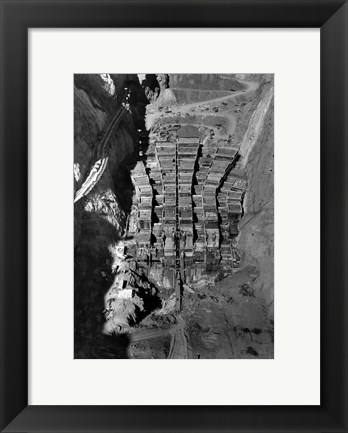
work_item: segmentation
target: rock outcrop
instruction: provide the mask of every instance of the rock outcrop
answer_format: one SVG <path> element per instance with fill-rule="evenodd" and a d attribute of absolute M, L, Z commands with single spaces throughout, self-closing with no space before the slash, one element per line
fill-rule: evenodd
<path fill-rule="evenodd" d="M 270 307 L 269 316 L 273 318 L 274 282 L 274 160 L 274 153 L 273 142 L 274 138 L 273 123 L 273 100 L 272 91 L 266 98 L 270 103 L 263 103 L 260 109 L 263 119 L 256 134 L 254 128 L 250 127 L 247 131 L 253 131 L 251 139 L 246 138 L 245 142 L 250 143 L 246 153 L 245 169 L 248 177 L 248 188 L 244 200 L 244 216 L 239 225 L 240 234 L 238 238 L 238 244 L 245 253 L 244 263 L 255 264 L 261 273 L 255 283 L 256 289 Z"/>
<path fill-rule="evenodd" d="M 123 117 L 121 123 L 108 140 L 107 149 L 108 164 L 101 178 L 88 195 L 75 204 L 74 214 L 75 232 L 74 240 L 75 246 L 75 329 L 78 335 L 99 335 L 103 320 L 104 298 L 111 275 L 110 267 L 112 260 L 109 246 L 119 240 L 124 233 L 127 220 L 127 204 L 124 199 L 125 191 L 132 195 L 132 186 L 129 176 L 124 175 L 121 183 L 117 181 L 119 172 L 127 172 L 125 162 L 129 163 L 137 152 L 137 144 L 138 140 L 136 132 L 137 112 L 136 106 L 134 115 L 129 113 Z M 138 83 L 137 77 L 123 76 L 117 75 L 117 80 L 108 74 L 75 74 L 74 99 L 74 186 L 75 192 L 80 188 L 96 160 L 98 146 L 109 123 L 124 93 L 124 87 Z M 77 352 L 82 348 L 77 346 Z"/>

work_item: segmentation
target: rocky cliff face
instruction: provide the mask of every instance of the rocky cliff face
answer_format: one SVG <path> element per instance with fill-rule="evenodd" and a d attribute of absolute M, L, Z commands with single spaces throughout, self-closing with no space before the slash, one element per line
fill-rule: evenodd
<path fill-rule="evenodd" d="M 232 92 L 243 90 L 244 88 L 243 84 L 230 75 L 212 74 L 169 74 L 168 82 L 171 90 L 177 102 L 182 103 L 187 103 L 200 102 L 220 98 L 223 96 L 228 96 Z"/>
<path fill-rule="evenodd" d="M 74 181 L 75 192 L 80 188 L 93 164 L 96 150 L 99 142 L 117 104 L 117 98 L 121 93 L 120 84 L 116 82 L 117 88 L 110 76 L 103 77 L 108 74 L 93 75 L 75 75 L 74 99 L 74 122 L 75 126 L 74 145 Z M 111 225 L 120 236 L 125 224 L 125 216 L 115 191 L 113 177 L 126 157 L 134 151 L 136 140 L 134 133 L 134 127 L 130 115 L 110 140 L 108 165 L 104 174 L 94 189 L 83 202 L 78 204 L 75 211 L 75 244 L 78 244 L 80 234 L 86 219 L 101 219 Z"/>
<path fill-rule="evenodd" d="M 169 83 L 170 87 L 174 89 L 179 88 L 186 89 L 209 90 L 233 91 L 242 90 L 245 88 L 241 82 L 236 79 L 236 77 L 230 74 L 226 75 L 220 74 L 169 74 Z"/>
<path fill-rule="evenodd" d="M 248 187 L 244 200 L 244 216 L 239 225 L 240 234 L 238 238 L 238 244 L 245 253 L 244 263 L 255 265 L 260 270 L 260 275 L 255 283 L 255 289 L 265 300 L 270 309 L 268 314 L 271 318 L 273 314 L 274 286 L 274 163 L 274 128 L 273 124 L 274 114 L 274 99 L 273 80 L 267 77 L 262 82 L 260 100 L 252 111 L 246 131 L 241 142 L 242 166 L 245 170 L 248 180 Z"/>
<path fill-rule="evenodd" d="M 274 198 L 273 191 L 273 141 L 274 89 L 273 76 L 264 74 L 206 75 L 168 74 L 141 74 L 135 75 L 90 74 L 75 76 L 74 97 L 74 191 L 79 191 L 98 159 L 106 163 L 105 170 L 90 192 L 75 203 L 75 358 L 165 358 L 169 357 L 210 358 L 269 358 L 273 356 L 273 268 L 274 264 L 273 241 Z M 238 225 L 239 234 L 231 241 L 235 250 L 240 252 L 238 267 L 226 275 L 203 276 L 190 287 L 186 287 L 182 295 L 183 308 L 178 315 L 175 311 L 175 297 L 162 287 L 162 299 L 157 298 L 157 289 L 140 268 L 135 261 L 127 262 L 127 250 L 122 247 L 131 237 L 135 237 L 139 227 L 132 230 L 132 222 L 137 212 L 134 182 L 131 173 L 146 152 L 147 133 L 157 134 L 159 138 L 178 127 L 187 134 L 190 128 L 198 128 L 208 147 L 232 147 L 238 149 L 239 155 L 233 167 L 241 184 L 245 181 L 247 186 L 242 190 L 242 217 Z M 124 114 L 118 126 L 112 133 L 101 157 L 101 145 L 124 95 L 124 87 L 131 89 L 131 111 Z M 126 335 L 108 337 L 126 324 L 135 325 L 142 334 L 136 344 L 131 344 Z M 134 285 L 136 294 L 126 299 L 128 287 L 123 291 L 117 289 L 126 273 L 139 276 Z M 165 334 L 164 327 L 177 329 L 174 334 Z M 145 108 L 148 104 L 146 119 L 148 132 L 145 129 Z M 147 332 L 151 332 L 151 339 L 146 338 Z"/>
<path fill-rule="evenodd" d="M 76 203 L 74 212 L 75 238 L 75 327 L 78 331 L 77 343 L 82 335 L 99 335 L 103 316 L 104 295 L 108 285 L 111 269 L 113 248 L 124 233 L 129 207 L 126 195 L 132 196 L 132 186 L 126 164 L 131 162 L 137 152 L 137 137 L 136 130 L 142 117 L 143 103 L 137 104 L 135 100 L 133 113 L 128 113 L 123 117 L 120 125 L 111 136 L 108 145 L 106 168 L 101 178 L 89 194 Z M 89 74 L 87 75 L 75 75 L 74 85 L 74 193 L 81 187 L 97 158 L 98 147 L 123 94 L 124 86 L 133 86 L 136 94 L 139 83 L 137 77 L 103 74 Z M 82 346 L 76 346 L 78 358 Z"/>

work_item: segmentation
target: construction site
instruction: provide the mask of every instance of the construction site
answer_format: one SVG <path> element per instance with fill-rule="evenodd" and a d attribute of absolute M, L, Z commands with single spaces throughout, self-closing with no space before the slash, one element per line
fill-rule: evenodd
<path fill-rule="evenodd" d="M 122 76 L 101 73 L 102 77 L 78 76 L 75 81 L 75 283 L 75 358 L 177 358 L 181 359 L 226 358 L 273 358 L 273 334 L 273 76 L 258 74 L 198 75 L 142 74 Z M 89 157 L 83 155 L 87 144 Z M 95 124 L 95 134 L 91 128 L 91 121 Z"/>
<path fill-rule="evenodd" d="M 132 171 L 132 177 L 136 193 L 134 211 L 130 216 L 128 227 L 128 234 L 134 236 L 134 242 L 128 246 L 130 253 L 148 268 L 149 275 L 160 285 L 170 289 L 175 289 L 177 309 L 181 309 L 181 294 L 184 287 L 196 282 L 209 273 L 218 272 L 220 276 L 224 276 L 239 268 L 240 258 L 232 242 L 238 233 L 237 225 L 242 215 L 242 203 L 247 181 L 239 169 L 232 170 L 238 156 L 238 150 L 232 147 L 217 147 L 213 140 L 202 138 L 196 128 L 170 128 L 158 136 L 152 136 L 143 157 Z"/>

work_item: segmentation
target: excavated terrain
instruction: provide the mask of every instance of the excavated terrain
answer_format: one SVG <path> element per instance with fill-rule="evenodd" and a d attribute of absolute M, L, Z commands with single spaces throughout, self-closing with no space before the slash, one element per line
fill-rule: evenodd
<path fill-rule="evenodd" d="M 185 74 L 129 75 L 75 75 L 75 358 L 199 359 L 246 358 L 270 358 L 274 357 L 273 324 L 273 227 L 274 223 L 273 182 L 273 95 L 274 89 L 273 76 L 257 74 L 193 75 Z"/>

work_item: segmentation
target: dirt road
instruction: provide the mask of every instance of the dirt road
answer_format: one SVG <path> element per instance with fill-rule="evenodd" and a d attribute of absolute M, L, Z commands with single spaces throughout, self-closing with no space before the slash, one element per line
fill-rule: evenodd
<path fill-rule="evenodd" d="M 178 324 L 174 333 L 173 332 L 168 359 L 188 359 L 188 355 L 187 342 L 186 337 L 184 331 L 185 327 L 185 323 L 183 319 L 179 317 Z"/>

